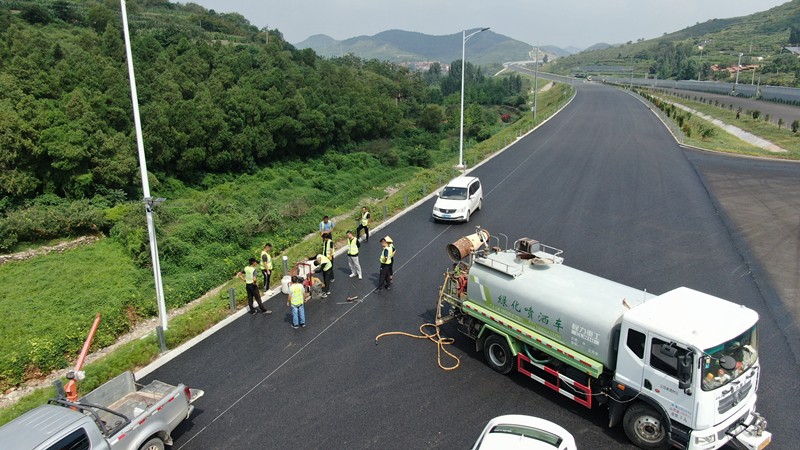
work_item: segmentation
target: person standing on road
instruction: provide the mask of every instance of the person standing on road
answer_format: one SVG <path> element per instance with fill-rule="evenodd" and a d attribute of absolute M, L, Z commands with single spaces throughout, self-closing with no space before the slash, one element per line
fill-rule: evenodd
<path fill-rule="evenodd" d="M 257 303 L 262 314 L 268 315 L 273 312 L 264 308 L 259 291 L 257 283 L 257 269 L 258 261 L 254 258 L 249 258 L 249 264 L 243 270 L 237 273 L 237 276 L 246 283 L 246 288 L 248 299 L 248 304 L 251 315 L 258 313 L 254 305 L 254 301 Z"/>
<path fill-rule="evenodd" d="M 329 216 L 325 215 L 319 225 L 320 234 L 324 239 L 324 234 L 329 233 L 332 237 L 332 233 L 335 227 L 335 225 L 333 221 L 329 219 Z"/>
<path fill-rule="evenodd" d="M 364 207 L 361 208 L 361 217 L 358 225 L 356 231 L 356 239 L 359 239 L 362 228 L 365 232 L 365 237 L 364 242 L 368 242 L 369 236 L 369 231 L 370 213 L 365 205 Z"/>
<path fill-rule="evenodd" d="M 391 237 L 387 235 L 384 239 L 388 244 L 391 251 L 391 261 L 389 264 L 389 282 L 393 282 L 393 266 L 396 254 L 396 249 L 394 245 Z"/>
<path fill-rule="evenodd" d="M 332 268 L 332 264 L 330 260 L 326 257 L 321 254 L 318 254 L 315 260 L 318 267 L 316 270 L 318 272 L 322 272 L 323 280 L 323 292 L 322 296 L 323 298 L 327 297 L 330 293 L 330 287 Z"/>
<path fill-rule="evenodd" d="M 330 279 L 331 283 L 335 281 L 335 273 L 332 266 L 333 261 L 334 257 L 334 244 L 331 237 L 331 233 L 323 233 L 323 244 L 322 255 L 328 258 L 331 264 Z"/>
<path fill-rule="evenodd" d="M 384 287 L 388 290 L 390 290 L 391 281 L 390 276 L 390 272 L 392 261 L 392 250 L 387 241 L 386 238 L 382 238 L 380 241 L 382 247 L 380 257 L 380 270 L 377 291 L 381 291 Z"/>
<path fill-rule="evenodd" d="M 271 248 L 271 244 L 267 243 L 261 253 L 260 269 L 264 280 L 264 294 L 267 294 L 269 289 L 270 284 L 270 280 L 271 274 L 273 269 L 272 258 L 270 254 Z"/>
<path fill-rule="evenodd" d="M 358 255 L 359 251 L 360 243 L 357 237 L 354 236 L 352 231 L 348 230 L 347 233 L 347 251 L 348 261 L 351 272 L 350 277 L 357 277 L 362 280 L 362 273 Z"/>
<path fill-rule="evenodd" d="M 289 287 L 289 292 L 287 300 L 287 306 L 291 306 L 292 316 L 292 327 L 295 329 L 306 326 L 304 308 L 304 304 L 308 297 L 301 277 L 294 276 Z"/>

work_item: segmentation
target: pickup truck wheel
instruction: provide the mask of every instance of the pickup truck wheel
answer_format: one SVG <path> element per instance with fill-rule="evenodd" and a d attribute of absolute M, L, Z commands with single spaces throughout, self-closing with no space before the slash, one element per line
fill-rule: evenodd
<path fill-rule="evenodd" d="M 164 450 L 164 444 L 162 440 L 158 437 L 154 437 L 149 440 L 142 445 L 138 450 Z"/>
<path fill-rule="evenodd" d="M 487 364 L 494 370 L 502 374 L 508 374 L 514 369 L 515 361 L 506 339 L 496 334 L 493 334 L 486 339 L 484 346 L 484 353 Z"/>
<path fill-rule="evenodd" d="M 663 450 L 671 448 L 671 444 L 667 441 L 667 434 L 662 417 L 658 412 L 648 405 L 644 403 L 636 403 L 629 408 L 626 412 L 623 421 L 624 430 L 629 439 L 637 446 L 642 449 L 659 450 Z"/>

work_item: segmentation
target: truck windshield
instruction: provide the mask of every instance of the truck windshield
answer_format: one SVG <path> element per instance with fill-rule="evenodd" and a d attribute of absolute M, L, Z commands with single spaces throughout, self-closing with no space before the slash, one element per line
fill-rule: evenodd
<path fill-rule="evenodd" d="M 705 350 L 703 360 L 702 372 L 704 376 L 702 386 L 703 391 L 709 391 L 725 385 L 736 379 L 753 366 L 758 359 L 757 334 L 755 325 L 746 332 L 733 339 L 715 347 Z M 722 366 L 733 364 L 733 369 L 727 369 Z M 724 359 L 728 364 L 723 364 Z"/>
<path fill-rule="evenodd" d="M 444 199 L 457 200 L 467 200 L 467 189 L 462 187 L 457 187 L 447 186 L 441 191 L 440 198 Z"/>

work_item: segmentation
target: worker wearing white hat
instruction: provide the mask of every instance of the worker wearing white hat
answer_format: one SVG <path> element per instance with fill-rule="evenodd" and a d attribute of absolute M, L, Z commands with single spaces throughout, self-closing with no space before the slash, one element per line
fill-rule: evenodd
<path fill-rule="evenodd" d="M 391 283 L 390 274 L 393 252 L 389 242 L 392 238 L 386 237 L 381 239 L 380 242 L 382 247 L 380 257 L 380 270 L 377 290 L 379 291 L 385 288 L 389 291 Z"/>
<path fill-rule="evenodd" d="M 393 241 L 391 237 L 387 235 L 384 239 L 388 244 L 388 246 L 391 250 L 392 255 L 391 262 L 389 265 L 389 282 L 391 283 L 393 280 L 393 264 L 395 260 L 396 253 L 396 249 L 393 243 Z"/>

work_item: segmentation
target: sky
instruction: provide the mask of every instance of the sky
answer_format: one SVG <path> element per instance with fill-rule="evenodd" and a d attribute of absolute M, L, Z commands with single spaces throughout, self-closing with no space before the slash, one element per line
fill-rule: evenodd
<path fill-rule="evenodd" d="M 768 10 L 789 0 L 560 0 L 553 1 L 519 0 L 490 1 L 486 0 L 296 0 L 292 1 L 258 0 L 192 0 L 197 4 L 220 13 L 238 12 L 259 28 L 278 29 L 289 43 L 296 44 L 316 34 L 324 34 L 338 40 L 364 35 L 370 36 L 386 30 L 396 29 L 434 35 L 447 35 L 478 27 L 490 27 L 493 32 L 533 45 L 553 45 L 563 48 L 585 49 L 597 43 L 617 44 L 640 39 L 650 39 L 716 18 L 731 18 Z M 180 3 L 190 2 L 171 0 Z"/>

